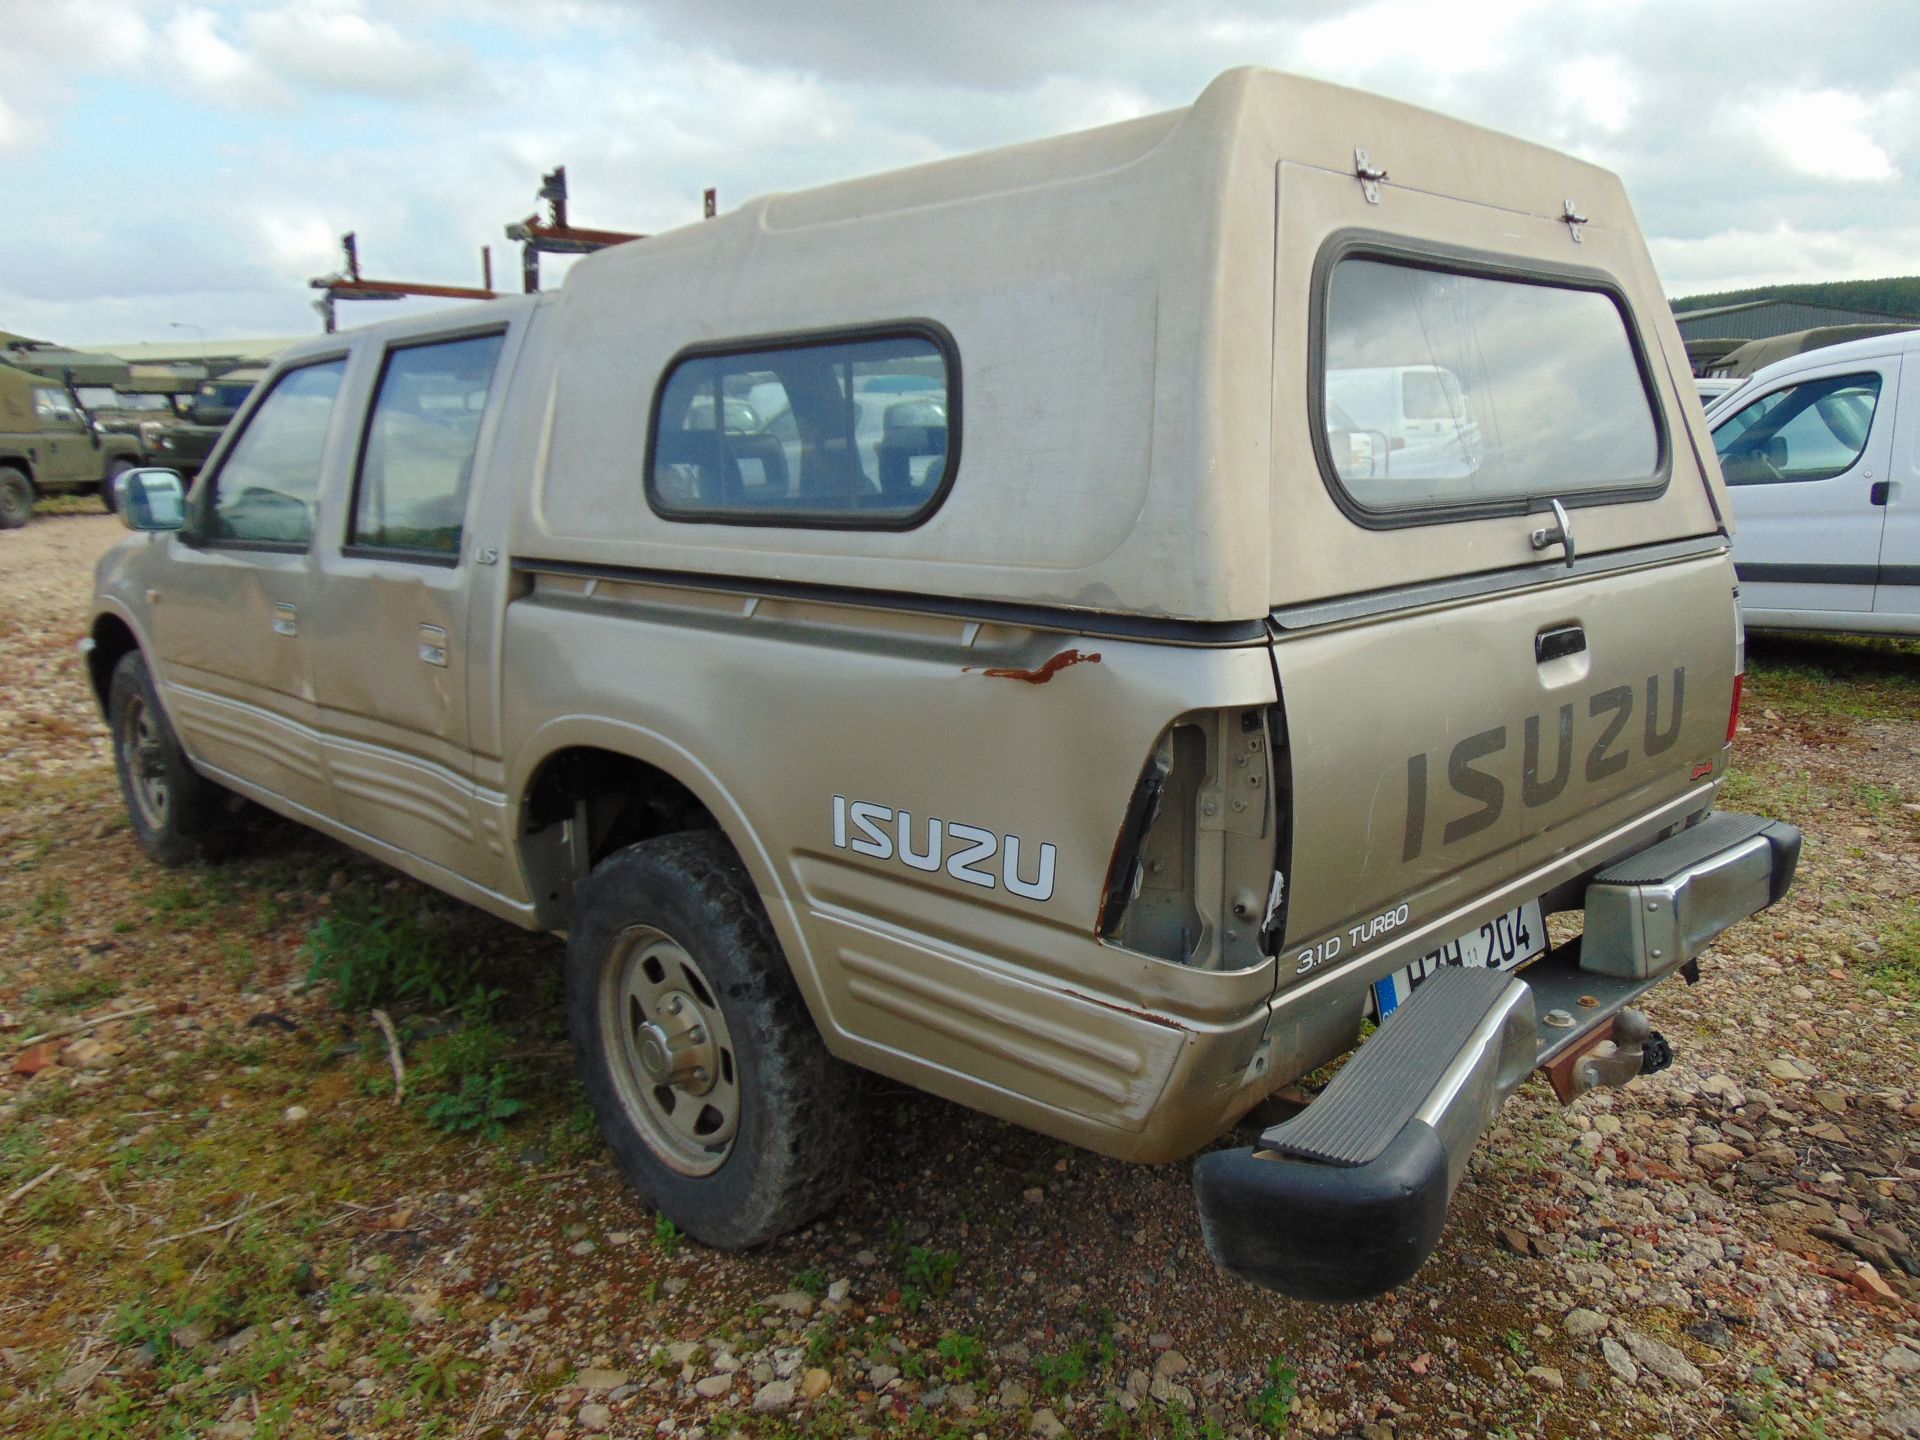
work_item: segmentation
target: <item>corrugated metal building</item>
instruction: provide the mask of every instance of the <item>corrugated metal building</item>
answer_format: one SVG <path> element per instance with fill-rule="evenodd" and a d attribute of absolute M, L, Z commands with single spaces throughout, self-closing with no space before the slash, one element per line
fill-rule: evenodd
<path fill-rule="evenodd" d="M 1905 316 L 1804 302 L 1765 298 L 1728 305 L 1676 312 L 1675 319 L 1684 340 L 1726 339 L 1743 340 L 1761 339 L 1824 326 L 1883 323 L 1889 321 L 1920 325 L 1920 316 Z"/>

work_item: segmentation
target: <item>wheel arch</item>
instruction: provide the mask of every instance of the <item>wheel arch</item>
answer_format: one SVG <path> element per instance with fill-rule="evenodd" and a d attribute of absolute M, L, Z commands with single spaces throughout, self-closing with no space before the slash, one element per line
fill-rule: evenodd
<path fill-rule="evenodd" d="M 107 714 L 113 675 L 122 658 L 133 651 L 149 654 L 131 620 L 113 609 L 104 608 L 96 613 L 89 628 L 89 643 L 85 656 L 90 686 L 103 717 Z"/>
<path fill-rule="evenodd" d="M 710 828 L 725 836 L 761 898 L 785 957 L 816 1019 L 824 1018 L 820 985 L 793 900 L 761 832 L 733 792 L 711 768 L 684 746 L 653 730 L 597 717 L 573 716 L 550 721 L 527 740 L 511 770 L 508 788 L 511 835 L 540 927 L 566 930 L 575 887 L 594 863 L 621 846 L 677 830 Z M 575 806 L 584 800 L 588 809 L 584 855 L 565 822 L 578 818 Z"/>

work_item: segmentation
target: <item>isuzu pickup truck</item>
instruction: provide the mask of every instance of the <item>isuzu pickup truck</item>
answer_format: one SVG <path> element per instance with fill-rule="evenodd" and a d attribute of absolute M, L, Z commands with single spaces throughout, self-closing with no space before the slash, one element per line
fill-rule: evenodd
<path fill-rule="evenodd" d="M 245 796 L 519 925 L 561 934 L 579 1070 L 615 1157 L 647 1201 L 710 1245 L 751 1246 L 819 1214 L 855 1168 L 861 1071 L 892 1077 L 1111 1156 L 1192 1166 L 1206 1243 L 1230 1272 L 1301 1297 L 1351 1300 L 1405 1281 L 1431 1252 L 1470 1151 L 1515 1086 L 1542 1070 L 1566 1098 L 1664 1063 L 1637 997 L 1698 965 L 1717 933 L 1781 897 L 1799 850 L 1790 826 L 1714 810 L 1738 714 L 1743 658 L 1724 496 L 1679 338 L 1618 181 L 1566 156 L 1395 103 L 1274 73 L 1231 71 L 1178 112 L 790 195 L 581 260 L 562 289 L 314 339 L 274 364 L 192 485 L 150 469 L 122 482 L 130 538 L 102 560 L 88 656 L 139 839 L 163 863 L 191 860 Z M 1379 1027 L 1310 1106 L 1242 1148 L 1205 1149 L 1276 1089 L 1353 1050 L 1369 1019 Z"/>

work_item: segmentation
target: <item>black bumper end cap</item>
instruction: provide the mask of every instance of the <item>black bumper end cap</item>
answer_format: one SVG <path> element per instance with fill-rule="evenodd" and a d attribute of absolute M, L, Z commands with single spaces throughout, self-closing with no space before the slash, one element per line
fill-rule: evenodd
<path fill-rule="evenodd" d="M 1375 1159 L 1360 1166 L 1344 1167 L 1258 1155 L 1252 1148 L 1208 1152 L 1194 1161 L 1193 1180 L 1204 1239 L 1215 1264 L 1242 1279 L 1291 1297 L 1323 1303 L 1351 1303 L 1374 1297 L 1409 1281 L 1435 1248 L 1443 1228 L 1450 1195 L 1447 1152 L 1438 1135 L 1426 1123 L 1412 1119 Z"/>
<path fill-rule="evenodd" d="M 1802 845 L 1802 832 L 1791 824 L 1776 820 L 1768 823 L 1761 832 L 1768 842 L 1771 850 L 1772 872 L 1770 886 L 1769 906 L 1776 903 L 1786 894 L 1794 879 Z"/>

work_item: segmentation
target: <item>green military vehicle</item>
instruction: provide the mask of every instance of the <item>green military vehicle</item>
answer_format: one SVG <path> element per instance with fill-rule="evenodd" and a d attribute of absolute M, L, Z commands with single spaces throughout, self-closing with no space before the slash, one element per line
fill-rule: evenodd
<path fill-rule="evenodd" d="M 228 424 L 266 372 L 265 366 L 249 366 L 235 369 L 201 383 L 188 404 L 185 420 L 156 434 L 151 460 L 190 477 L 202 467 Z"/>
<path fill-rule="evenodd" d="M 125 378 L 109 383 L 76 382 L 74 396 L 102 433 L 130 434 L 139 440 L 142 462 L 163 465 L 170 463 L 176 447 L 169 442 L 170 433 L 186 422 L 197 384 L 206 373 L 196 365 L 186 374 L 171 366 L 127 364 Z"/>
<path fill-rule="evenodd" d="M 139 436 L 99 431 L 66 384 L 9 364 L 0 364 L 0 529 L 20 528 L 31 518 L 34 501 L 40 496 L 74 493 L 99 493 L 113 506 L 112 480 L 124 471 L 137 467 L 143 458 Z"/>

